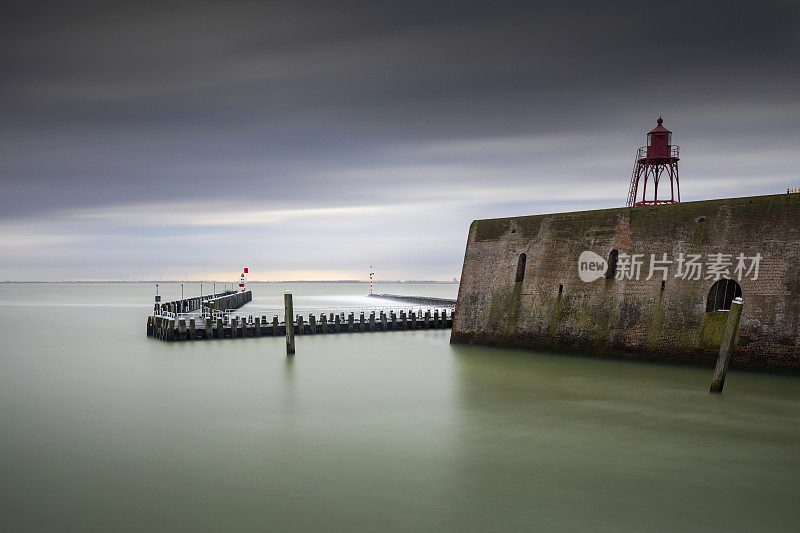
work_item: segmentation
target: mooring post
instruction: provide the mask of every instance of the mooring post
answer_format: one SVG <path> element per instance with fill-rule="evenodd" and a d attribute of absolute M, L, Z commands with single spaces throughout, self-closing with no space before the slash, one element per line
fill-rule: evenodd
<path fill-rule="evenodd" d="M 216 326 L 215 335 L 213 335 L 217 338 L 224 338 L 224 329 L 223 320 L 222 318 L 218 318 L 216 322 L 217 328 Z"/>
<path fill-rule="evenodd" d="M 341 324 L 340 317 L 337 313 L 334 318 L 334 332 L 336 333 L 340 333 L 341 331 Z"/>
<path fill-rule="evenodd" d="M 294 317 L 293 309 L 292 294 L 288 292 L 284 295 L 285 311 L 284 315 L 285 319 L 286 345 L 286 349 L 287 355 L 291 355 L 295 354 L 295 341 L 294 332 L 293 315 Z"/>
<path fill-rule="evenodd" d="M 411 329 L 417 329 L 417 325 L 416 314 L 415 312 L 410 312 Z"/>
<path fill-rule="evenodd" d="M 212 321 L 211 317 L 210 316 L 205 319 L 205 324 L 204 337 L 205 339 L 209 339 L 213 336 Z"/>
<path fill-rule="evenodd" d="M 320 315 L 320 326 L 321 333 L 325 334 L 328 332 L 327 329 L 327 323 L 326 316 L 323 312 Z"/>
<path fill-rule="evenodd" d="M 300 335 L 304 334 L 304 328 L 305 330 L 304 322 L 304 318 L 302 314 L 298 314 L 297 317 L 297 334 Z"/>
<path fill-rule="evenodd" d="M 190 340 L 195 340 L 197 339 L 196 332 L 196 325 L 195 318 L 191 318 L 189 324 L 189 336 Z"/>
<path fill-rule="evenodd" d="M 727 320 L 725 330 L 723 335 L 718 358 L 714 372 L 709 392 L 714 393 L 721 393 L 723 389 L 727 371 L 732 357 L 735 339 L 738 331 L 743 304 L 741 297 L 737 297 L 732 301 Z"/>
<path fill-rule="evenodd" d="M 348 332 L 353 332 L 354 330 L 354 313 L 350 312 L 347 318 L 348 328 Z"/>
<path fill-rule="evenodd" d="M 313 313 L 309 314 L 308 322 L 309 326 L 310 334 L 316 334 L 316 318 Z"/>
<path fill-rule="evenodd" d="M 366 329 L 365 318 L 364 312 L 360 312 L 359 325 L 359 331 L 363 333 Z"/>
<path fill-rule="evenodd" d="M 380 311 L 380 315 L 381 330 L 386 332 L 387 328 L 387 319 L 386 315 L 384 311 Z"/>
<path fill-rule="evenodd" d="M 370 313 L 369 320 L 369 331 L 375 332 L 375 315 L 374 311 Z"/>

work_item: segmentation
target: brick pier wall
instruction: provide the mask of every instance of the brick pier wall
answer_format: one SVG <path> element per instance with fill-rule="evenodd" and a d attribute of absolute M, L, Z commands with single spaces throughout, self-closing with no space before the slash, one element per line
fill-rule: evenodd
<path fill-rule="evenodd" d="M 746 276 L 739 281 L 732 268 L 729 276 L 741 285 L 744 307 L 732 367 L 800 374 L 800 194 L 780 195 L 714 200 L 648 207 L 624 208 L 474 221 L 470 227 L 453 327 L 450 342 L 576 351 L 602 356 L 714 365 L 727 312 L 706 312 L 708 293 L 715 280 L 706 278 L 709 254 L 731 254 L 734 267 L 738 253 L 750 257 L 761 254 L 758 279 Z M 585 282 L 578 275 L 578 257 L 587 249 L 608 260 L 611 249 L 621 254 L 645 254 L 640 280 L 611 278 Z M 704 265 L 701 280 L 676 278 L 677 264 L 669 264 L 667 278 L 663 283 L 660 271 L 648 281 L 650 254 L 663 255 L 674 261 L 681 254 L 700 254 Z M 524 252 L 526 259 L 523 280 L 516 282 L 519 259 Z"/>

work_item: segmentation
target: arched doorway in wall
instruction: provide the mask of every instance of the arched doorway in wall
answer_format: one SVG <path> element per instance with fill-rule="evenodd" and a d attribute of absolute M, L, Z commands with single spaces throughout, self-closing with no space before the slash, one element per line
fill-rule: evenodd
<path fill-rule="evenodd" d="M 742 296 L 742 290 L 740 285 L 736 281 L 728 279 L 720 279 L 711 286 L 708 294 L 706 312 L 726 311 L 730 310 L 732 301 L 736 298 Z"/>

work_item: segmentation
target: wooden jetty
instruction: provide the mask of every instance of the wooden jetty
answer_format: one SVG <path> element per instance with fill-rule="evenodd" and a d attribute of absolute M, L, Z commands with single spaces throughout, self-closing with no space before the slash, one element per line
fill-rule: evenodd
<path fill-rule="evenodd" d="M 166 342 L 286 335 L 286 320 L 280 320 L 278 314 L 244 314 L 233 312 L 253 299 L 251 292 L 225 293 L 201 299 L 194 299 L 157 304 L 153 314 L 147 318 L 147 335 Z M 344 310 L 311 312 L 295 315 L 290 324 L 295 335 L 302 335 L 420 330 L 452 328 L 452 308 L 432 305 L 430 309 L 410 308 L 406 309 Z M 177 312 L 172 309 L 184 309 Z"/>
<path fill-rule="evenodd" d="M 166 302 L 161 302 L 157 295 L 153 313 L 157 315 L 168 313 L 178 314 L 182 313 L 189 313 L 206 307 L 212 310 L 219 310 L 239 308 L 252 300 L 252 295 L 251 291 L 238 292 L 231 290 L 220 293 Z"/>
<path fill-rule="evenodd" d="M 456 299 L 449 299 L 432 297 L 414 296 L 387 294 L 374 294 L 370 293 L 369 297 L 393 301 L 430 306 L 454 307 L 456 303 Z"/>

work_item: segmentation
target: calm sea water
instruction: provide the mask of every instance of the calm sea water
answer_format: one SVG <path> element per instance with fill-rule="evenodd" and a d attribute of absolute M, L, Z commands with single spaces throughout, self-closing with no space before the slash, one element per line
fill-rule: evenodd
<path fill-rule="evenodd" d="M 4 530 L 455 530 L 674 531 L 679 530 L 796 531 L 800 513 L 800 378 L 730 372 L 723 396 L 708 395 L 711 369 L 633 363 L 479 347 L 449 346 L 448 332 L 439 330 L 297 337 L 297 356 L 287 359 L 281 337 L 166 344 L 145 337 L 145 318 L 151 306 L 153 287 L 139 284 L 0 284 L 0 518 Z M 295 294 L 295 305 L 355 305 L 363 301 L 366 284 L 251 284 L 255 307 L 278 305 L 287 287 Z M 455 297 L 456 285 L 378 286 L 378 291 Z M 167 298 L 179 295 L 179 286 L 161 287 Z M 185 294 L 199 294 L 199 285 L 190 284 Z"/>

